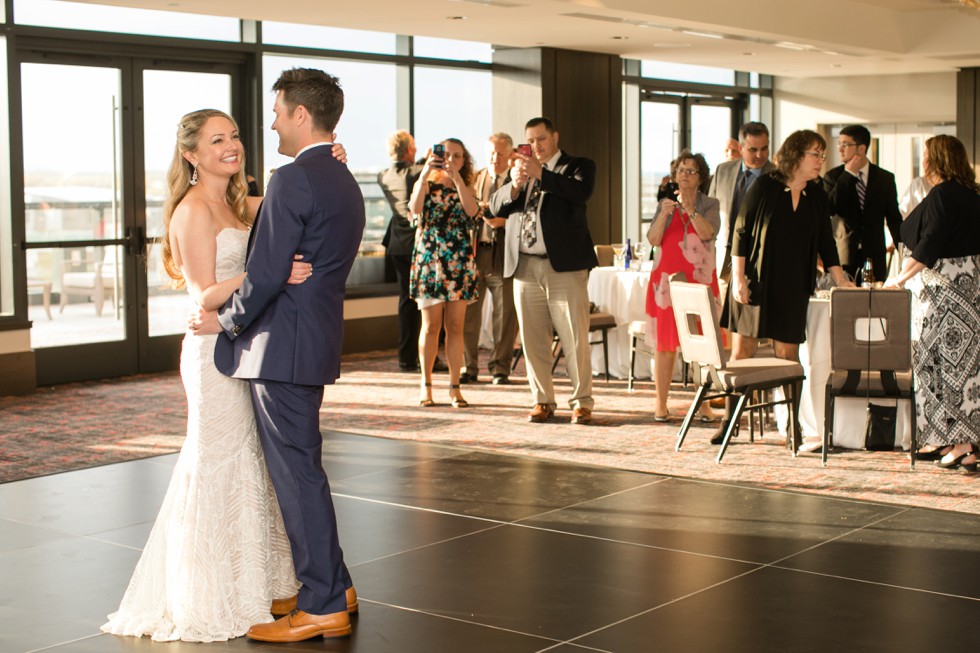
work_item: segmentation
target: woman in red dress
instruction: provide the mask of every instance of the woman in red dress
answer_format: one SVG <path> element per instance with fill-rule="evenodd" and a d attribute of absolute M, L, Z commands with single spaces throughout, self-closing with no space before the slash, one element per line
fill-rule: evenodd
<path fill-rule="evenodd" d="M 679 189 L 675 197 L 661 200 L 660 209 L 647 234 L 648 241 L 654 248 L 654 265 L 648 286 L 646 309 L 648 317 L 647 343 L 655 349 L 655 379 L 657 402 L 654 420 L 662 423 L 669 419 L 667 402 L 679 341 L 669 294 L 669 276 L 683 271 L 688 281 L 710 285 L 715 299 L 720 295 L 715 267 L 715 238 L 720 226 L 719 201 L 705 195 L 710 181 L 709 168 L 703 156 L 684 150 L 675 162 L 675 182 Z M 709 405 L 706 401 L 701 408 L 702 420 L 707 421 L 713 418 Z"/>

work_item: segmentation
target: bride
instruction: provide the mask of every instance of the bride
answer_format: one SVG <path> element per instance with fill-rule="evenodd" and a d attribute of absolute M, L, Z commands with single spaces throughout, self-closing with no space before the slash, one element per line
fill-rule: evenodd
<path fill-rule="evenodd" d="M 258 439 L 248 383 L 222 375 L 214 366 L 213 354 L 216 336 L 187 335 L 183 341 L 180 368 L 188 403 L 188 430 L 166 496 L 118 611 L 110 615 L 101 631 L 120 635 L 149 636 L 158 641 L 222 641 L 243 635 L 254 623 L 273 621 L 269 609 L 274 599 L 294 596 L 298 590 L 289 544 Z M 184 116 L 178 128 L 176 149 L 168 173 L 169 195 L 164 207 L 163 263 L 176 288 L 186 286 L 191 299 L 206 310 L 217 310 L 243 281 L 248 233 L 261 198 L 248 198 L 244 170 L 244 151 L 234 119 L 218 110 L 199 110 Z M 302 284 L 311 274 L 311 265 L 295 260 L 288 284 Z M 345 161 L 343 147 L 334 145 L 334 155 Z"/>

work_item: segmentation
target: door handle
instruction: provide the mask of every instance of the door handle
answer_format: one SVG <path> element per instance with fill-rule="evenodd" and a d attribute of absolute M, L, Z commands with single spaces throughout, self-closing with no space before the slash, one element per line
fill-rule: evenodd
<path fill-rule="evenodd" d="M 128 227 L 125 232 L 126 250 L 128 256 L 136 255 L 145 257 L 146 241 L 143 228 L 138 226 L 136 227 Z"/>

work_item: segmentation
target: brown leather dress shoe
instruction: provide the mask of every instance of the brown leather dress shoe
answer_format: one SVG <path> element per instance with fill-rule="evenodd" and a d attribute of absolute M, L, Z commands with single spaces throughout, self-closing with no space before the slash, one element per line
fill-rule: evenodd
<path fill-rule="evenodd" d="M 314 615 L 297 610 L 271 623 L 257 624 L 252 626 L 246 634 L 250 639 L 269 642 L 295 642 L 307 640 L 315 637 L 334 638 L 349 636 L 352 631 L 349 614 L 345 611 L 324 615 Z"/>
<path fill-rule="evenodd" d="M 586 425 L 591 423 L 592 419 L 592 411 L 590 408 L 580 407 L 574 409 L 571 422 L 574 424 L 582 424 Z"/>
<path fill-rule="evenodd" d="M 534 405 L 534 406 L 528 416 L 528 421 L 537 423 L 544 422 L 551 418 L 554 414 L 554 410 L 550 405 L 538 403 Z"/>
<path fill-rule="evenodd" d="M 297 605 L 297 595 L 283 599 L 274 599 L 270 608 L 270 612 L 273 616 L 280 617 L 288 614 L 295 610 Z M 353 586 L 346 590 L 346 596 L 347 610 L 349 614 L 356 614 L 359 609 L 359 604 L 355 588 Z"/>

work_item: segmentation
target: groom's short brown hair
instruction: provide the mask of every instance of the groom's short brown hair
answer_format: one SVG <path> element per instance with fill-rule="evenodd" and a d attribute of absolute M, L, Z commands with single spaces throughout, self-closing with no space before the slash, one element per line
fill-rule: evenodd
<path fill-rule="evenodd" d="M 282 92 L 283 103 L 292 115 L 296 107 L 302 105 L 311 115 L 315 129 L 319 131 L 329 133 L 333 132 L 343 112 L 344 106 L 344 95 L 337 78 L 317 69 L 301 68 L 293 68 L 283 72 L 271 88 L 275 92 Z"/>

